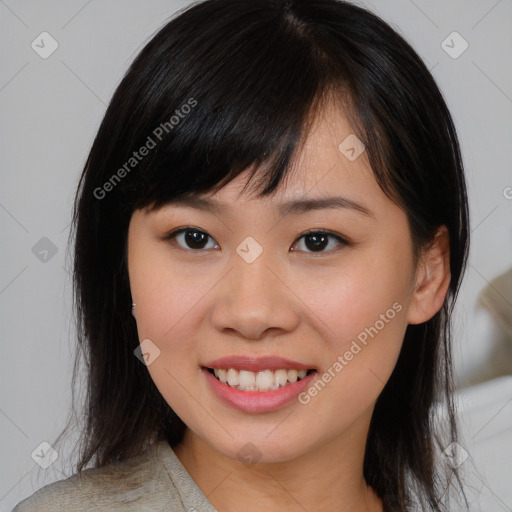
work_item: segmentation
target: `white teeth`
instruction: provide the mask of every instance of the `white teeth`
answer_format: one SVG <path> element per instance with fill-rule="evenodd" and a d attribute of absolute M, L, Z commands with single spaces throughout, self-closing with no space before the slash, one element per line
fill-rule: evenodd
<path fill-rule="evenodd" d="M 279 387 L 286 385 L 288 377 L 288 371 L 285 369 L 279 369 L 274 372 L 274 383 Z"/>
<path fill-rule="evenodd" d="M 254 373 L 249 371 L 241 370 L 239 373 L 239 389 L 246 390 L 252 390 L 255 385 L 256 377 Z"/>
<path fill-rule="evenodd" d="M 270 370 L 266 370 L 258 372 L 254 372 L 229 368 L 231 369 L 214 369 L 214 374 L 221 382 L 226 383 L 231 387 L 247 391 L 265 391 L 274 390 L 294 382 L 305 377 L 308 371 L 304 369 L 300 370 L 290 369 L 292 370 L 280 369 L 274 371 Z"/>
<path fill-rule="evenodd" d="M 296 382 L 298 377 L 298 372 L 299 371 L 291 369 L 293 370 L 288 370 L 288 381 L 292 383 Z"/>
<path fill-rule="evenodd" d="M 227 372 L 227 383 L 231 386 L 238 386 L 239 384 L 239 372 L 233 369 L 229 369 Z"/>
<path fill-rule="evenodd" d="M 257 388 L 261 391 L 267 391 L 271 389 L 274 383 L 274 377 L 272 371 L 268 370 L 262 372 L 258 372 L 255 383 Z"/>

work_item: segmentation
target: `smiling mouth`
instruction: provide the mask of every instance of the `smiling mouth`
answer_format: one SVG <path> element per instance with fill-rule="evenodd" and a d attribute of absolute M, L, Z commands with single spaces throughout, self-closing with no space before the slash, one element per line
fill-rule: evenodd
<path fill-rule="evenodd" d="M 316 369 L 303 370 L 288 369 L 266 370 L 255 372 L 231 368 L 227 369 L 219 368 L 206 368 L 216 379 L 232 388 L 245 391 L 272 391 L 289 385 L 301 380 L 310 374 L 316 372 Z"/>

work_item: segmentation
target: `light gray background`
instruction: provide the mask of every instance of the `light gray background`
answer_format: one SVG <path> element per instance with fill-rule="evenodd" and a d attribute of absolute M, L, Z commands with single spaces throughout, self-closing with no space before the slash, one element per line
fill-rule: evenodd
<path fill-rule="evenodd" d="M 2 326 L 2 355 L 0 362 L 0 512 L 5 511 L 43 485 L 71 474 L 69 467 L 62 465 L 69 453 L 60 453 L 56 462 L 47 470 L 40 469 L 30 455 L 41 442 L 53 440 L 64 424 L 70 403 L 70 381 L 75 342 L 70 293 L 70 260 L 65 256 L 72 201 L 82 167 L 111 96 L 133 57 L 170 15 L 190 2 L 173 0 L 42 1 L 0 0 L 0 40 L 3 55 L 0 68 L 1 153 L 0 222 L 2 233 L 0 284 L 0 311 Z M 495 377 L 511 366 L 503 354 L 496 358 L 503 336 L 488 315 L 476 306 L 478 294 L 490 281 L 512 265 L 512 199 L 505 197 L 512 186 L 512 121 L 512 0 L 413 0 L 360 1 L 384 18 L 409 40 L 431 69 L 446 98 L 458 128 L 467 173 L 472 221 L 472 245 L 468 270 L 457 309 L 455 354 L 457 377 L 461 387 Z M 50 33 L 60 46 L 48 59 L 42 59 L 30 45 L 44 30 Z M 456 60 L 447 54 L 441 43 L 455 30 L 470 44 L 467 50 Z M 31 249 L 45 236 L 57 247 L 57 253 L 42 262 Z M 512 497 L 502 495 L 493 510 L 512 510 Z M 512 405 L 506 398 L 499 414 L 509 411 Z M 459 49 L 460 40 L 450 44 Z"/>

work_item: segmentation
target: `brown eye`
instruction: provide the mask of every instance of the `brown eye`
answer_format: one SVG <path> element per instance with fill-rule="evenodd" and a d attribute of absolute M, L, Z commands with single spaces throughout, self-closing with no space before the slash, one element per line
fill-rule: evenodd
<path fill-rule="evenodd" d="M 332 247 L 328 250 L 323 250 L 329 246 L 329 239 L 335 240 L 334 249 L 336 249 L 336 247 L 349 245 L 345 239 L 339 235 L 324 231 L 311 231 L 304 234 L 297 240 L 304 240 L 303 246 L 306 249 L 298 249 L 307 252 L 319 253 L 332 251 Z M 293 248 L 290 250 L 298 250 Z"/>
<path fill-rule="evenodd" d="M 297 242 L 292 246 L 291 250 L 313 253 L 324 253 L 332 251 L 339 247 L 350 245 L 348 241 L 341 236 L 330 232 L 319 230 L 311 231 L 302 235 L 296 240 L 303 240 L 302 244 L 302 248 L 296 249 Z M 218 249 L 219 245 L 215 241 L 209 234 L 202 230 L 192 227 L 187 227 L 176 230 L 165 236 L 165 240 L 171 240 L 182 249 L 186 250 L 199 251 L 203 249 Z M 208 247 L 209 239 L 214 244 Z"/>
<path fill-rule="evenodd" d="M 172 240 L 185 250 L 199 250 L 213 247 L 207 247 L 208 241 L 209 239 L 214 240 L 206 232 L 192 227 L 182 228 L 171 233 L 164 238 L 167 240 Z M 219 244 L 215 244 L 213 248 L 217 248 Z"/>

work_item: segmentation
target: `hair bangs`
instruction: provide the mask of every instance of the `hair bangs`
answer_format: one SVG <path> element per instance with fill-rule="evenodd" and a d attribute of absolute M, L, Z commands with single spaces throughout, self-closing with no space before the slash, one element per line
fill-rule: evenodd
<path fill-rule="evenodd" d="M 157 69 L 144 69 L 147 79 L 141 78 L 138 97 L 133 99 L 134 111 L 124 133 L 131 133 L 134 148 L 149 144 L 153 146 L 135 172 L 131 172 L 118 189 L 132 209 L 157 209 L 177 197 L 191 193 L 201 193 L 218 190 L 245 170 L 253 168 L 249 182 L 259 169 L 266 169 L 257 184 L 265 195 L 274 192 L 285 176 L 294 155 L 304 142 L 320 102 L 325 96 L 331 81 L 321 52 L 310 44 L 291 18 L 270 10 L 267 5 L 249 24 L 241 25 L 235 13 L 217 17 L 217 23 L 188 45 L 190 65 L 182 77 L 169 72 L 178 58 L 183 58 L 183 39 L 189 29 L 198 32 L 197 27 L 188 27 L 186 15 L 175 28 L 172 23 L 156 36 L 156 43 L 146 47 L 132 66 L 132 77 L 138 66 L 138 60 L 148 62 L 148 53 L 165 43 L 167 49 L 157 61 Z M 211 47 L 215 47 L 218 58 L 211 58 Z M 158 90 L 158 101 L 147 90 Z M 218 35 L 231 31 L 232 35 L 229 39 Z M 173 41 L 180 41 L 178 52 Z"/>

